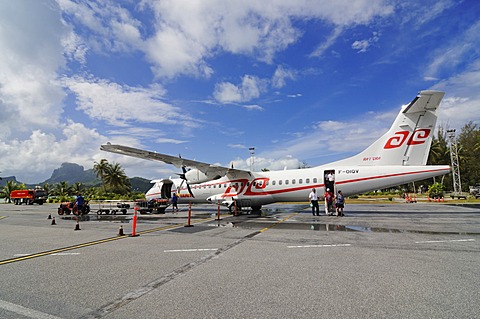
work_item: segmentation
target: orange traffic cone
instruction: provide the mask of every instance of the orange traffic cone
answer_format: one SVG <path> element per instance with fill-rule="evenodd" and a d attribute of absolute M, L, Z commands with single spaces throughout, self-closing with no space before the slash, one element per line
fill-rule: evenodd
<path fill-rule="evenodd" d="M 56 225 L 55 218 L 54 216 L 52 219 L 51 225 Z"/>
<path fill-rule="evenodd" d="M 74 230 L 76 231 L 77 230 L 81 230 L 80 227 L 79 222 L 77 219 L 76 225 Z"/>

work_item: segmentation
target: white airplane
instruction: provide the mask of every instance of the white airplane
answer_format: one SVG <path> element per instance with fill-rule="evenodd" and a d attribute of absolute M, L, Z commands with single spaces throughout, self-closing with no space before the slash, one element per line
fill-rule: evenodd
<path fill-rule="evenodd" d="M 160 161 L 183 169 L 180 178 L 153 180 L 154 185 L 146 194 L 147 200 L 156 199 L 170 199 L 173 192 L 176 192 L 180 202 L 185 201 L 193 203 L 221 203 L 233 211 L 235 207 L 250 207 L 254 210 L 259 210 L 264 205 L 279 202 L 306 202 L 311 189 L 316 188 L 320 199 L 328 185 L 334 192 L 341 190 L 345 197 L 442 175 L 450 173 L 449 165 L 426 165 L 437 118 L 436 111 L 445 93 L 431 90 L 420 91 L 412 102 L 402 108 L 390 129 L 381 137 L 358 155 L 331 163 L 311 168 L 261 172 L 255 172 L 219 166 L 119 145 L 106 144 L 101 146 L 101 150 L 146 159 Z M 326 177 L 331 172 L 335 181 L 331 185 Z"/>

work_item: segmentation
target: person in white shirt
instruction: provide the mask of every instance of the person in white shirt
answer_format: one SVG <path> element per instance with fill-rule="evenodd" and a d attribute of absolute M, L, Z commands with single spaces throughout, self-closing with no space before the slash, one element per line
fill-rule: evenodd
<path fill-rule="evenodd" d="M 318 200 L 318 196 L 316 192 L 315 188 L 313 188 L 309 195 L 310 206 L 312 207 L 312 215 L 315 216 L 315 213 L 318 217 L 319 215 L 319 209 Z"/>

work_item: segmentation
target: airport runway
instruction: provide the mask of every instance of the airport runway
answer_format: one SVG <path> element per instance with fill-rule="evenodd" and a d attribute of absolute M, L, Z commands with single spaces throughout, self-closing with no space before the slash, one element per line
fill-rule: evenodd
<path fill-rule="evenodd" d="M 478 206 L 459 207 L 438 203 L 346 205 L 346 217 L 312 216 L 307 205 L 271 205 L 260 215 L 230 216 L 224 209 L 220 221 L 216 220 L 216 206 L 194 206 L 192 212 L 192 227 L 186 227 L 186 207 L 177 215 L 140 215 L 137 225 L 138 237 L 117 236 L 119 227 L 123 226 L 125 234 L 131 234 L 132 215 L 98 217 L 90 213 L 90 220 L 79 222 L 81 230 L 75 231 L 76 220 L 61 218 L 56 212 L 58 205 L 30 206 L 0 205 L 0 318 L 107 318 L 111 319 L 134 318 L 480 318 L 480 210 Z M 56 218 L 56 225 L 51 225 L 48 214 Z"/>

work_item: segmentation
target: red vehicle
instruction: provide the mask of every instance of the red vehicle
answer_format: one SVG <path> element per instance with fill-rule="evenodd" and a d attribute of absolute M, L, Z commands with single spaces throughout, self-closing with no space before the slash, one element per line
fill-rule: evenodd
<path fill-rule="evenodd" d="M 64 202 L 60 203 L 60 205 L 57 211 L 59 215 L 64 215 L 62 214 L 70 215 L 68 214 L 72 213 L 75 215 L 85 215 L 89 213 L 90 211 L 90 207 L 87 200 L 85 203 L 83 207 L 83 211 L 79 211 L 77 206 L 75 205 L 75 201 L 71 201 L 73 202 Z"/>
<path fill-rule="evenodd" d="M 32 205 L 35 203 L 42 205 L 46 202 L 48 196 L 47 195 L 46 191 L 40 188 L 35 188 L 37 189 L 23 190 L 16 190 L 12 191 L 10 195 L 10 199 L 14 202 L 15 205 L 20 205 L 24 203 L 28 205 Z"/>

